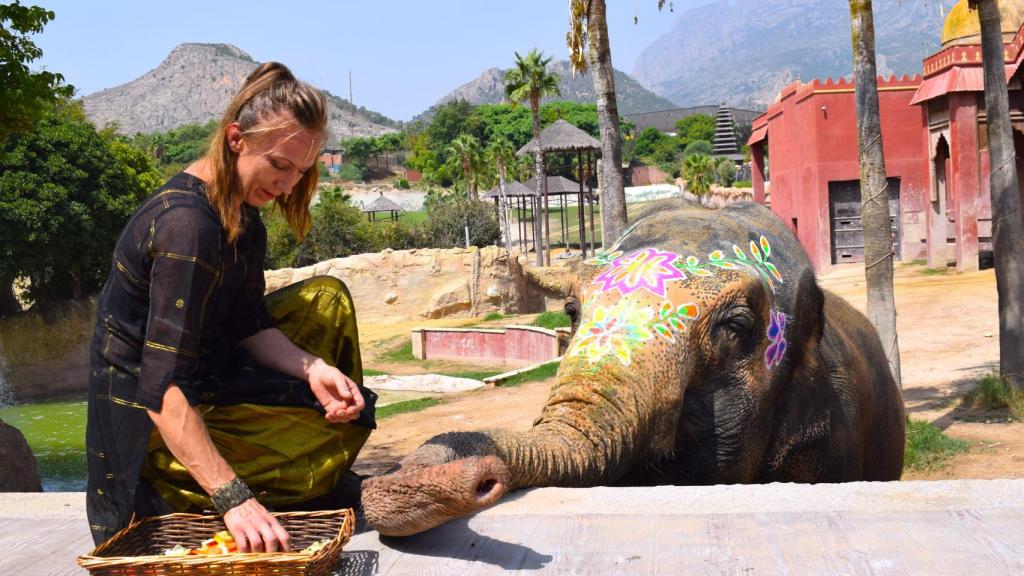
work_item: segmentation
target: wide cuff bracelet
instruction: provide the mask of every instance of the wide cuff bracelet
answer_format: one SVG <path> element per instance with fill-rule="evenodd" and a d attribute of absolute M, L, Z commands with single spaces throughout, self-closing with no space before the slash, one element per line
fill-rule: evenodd
<path fill-rule="evenodd" d="M 237 477 L 215 489 L 211 495 L 211 498 L 216 509 L 222 515 L 247 500 L 254 497 L 248 486 L 238 477 Z"/>

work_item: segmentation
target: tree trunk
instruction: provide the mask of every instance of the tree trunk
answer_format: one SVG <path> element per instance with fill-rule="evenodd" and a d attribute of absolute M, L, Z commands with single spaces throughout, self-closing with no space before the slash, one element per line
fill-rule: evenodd
<path fill-rule="evenodd" d="M 531 98 L 531 105 L 534 135 L 537 145 L 535 156 L 535 173 L 537 180 L 537 189 L 539 196 L 535 205 L 538 209 L 534 210 L 533 216 L 536 253 L 536 266 L 541 267 L 545 265 L 545 256 L 543 246 L 543 235 L 541 231 L 541 224 L 538 214 L 542 199 L 546 198 L 547 192 L 547 183 L 543 165 L 543 154 L 541 144 L 541 125 L 539 111 L 539 98 Z"/>
<path fill-rule="evenodd" d="M 507 205 L 507 198 L 505 193 L 506 177 L 506 171 L 504 162 L 498 158 L 499 184 L 498 188 L 499 192 L 499 224 L 504 231 L 506 248 L 509 260 L 512 258 L 511 234 L 510 221 Z"/>
<path fill-rule="evenodd" d="M 999 9 L 995 0 L 976 0 L 981 27 L 987 130 L 989 141 L 991 200 L 993 218 L 992 233 L 998 300 L 1000 332 L 1000 372 L 1002 377 L 1019 390 L 1024 391 L 1024 301 L 1024 221 L 1021 214 L 1021 199 L 1018 192 L 1018 178 L 1009 110 Z"/>
<path fill-rule="evenodd" d="M 871 0 L 850 0 L 849 5 L 851 14 L 857 124 L 858 132 L 865 268 L 868 297 L 867 302 L 868 316 L 878 333 L 887 355 L 892 374 L 897 384 L 901 386 L 900 364 L 893 285 L 893 254 L 889 214 L 889 193 L 887 185 L 879 112 L 875 55 L 875 38 Z"/>
<path fill-rule="evenodd" d="M 621 142 L 612 61 L 606 22 L 605 0 L 590 0 L 587 17 L 591 71 L 596 97 L 602 156 L 601 221 L 604 246 L 610 246 L 626 228 L 627 218 L 621 163 Z"/>

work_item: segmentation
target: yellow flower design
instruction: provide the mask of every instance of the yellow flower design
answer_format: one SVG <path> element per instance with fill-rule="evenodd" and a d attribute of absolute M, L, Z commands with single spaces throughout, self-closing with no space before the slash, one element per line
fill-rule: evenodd
<path fill-rule="evenodd" d="M 595 364 L 613 356 L 624 366 L 630 366 L 632 349 L 654 337 L 649 326 L 655 311 L 650 307 L 633 307 L 620 303 L 610 307 L 597 306 L 589 320 L 579 327 L 573 349 L 568 356 L 583 356 L 590 364 Z"/>
<path fill-rule="evenodd" d="M 184 308 L 185 303 L 183 299 L 179 298 L 176 302 L 175 304 L 176 308 L 180 310 Z"/>

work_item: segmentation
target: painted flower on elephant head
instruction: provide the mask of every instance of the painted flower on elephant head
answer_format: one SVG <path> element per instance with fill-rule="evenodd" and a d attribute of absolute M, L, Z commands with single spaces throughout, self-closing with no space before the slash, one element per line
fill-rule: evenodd
<path fill-rule="evenodd" d="M 573 349 L 567 356 L 583 356 L 590 364 L 596 364 L 613 356 L 624 366 L 630 366 L 632 359 L 632 352 L 635 347 L 653 338 L 650 324 L 655 312 L 648 306 L 633 307 L 621 302 L 611 307 L 596 306 L 588 321 L 578 327 Z"/>
<path fill-rule="evenodd" d="M 670 252 L 662 252 L 650 247 L 642 251 L 614 260 L 605 271 L 595 278 L 594 283 L 602 285 L 602 290 L 617 289 L 623 296 L 640 289 L 645 289 L 658 296 L 664 297 L 666 293 L 666 281 L 685 278 L 684 273 L 673 265 L 679 256 Z"/>
<path fill-rule="evenodd" d="M 767 368 L 771 369 L 781 362 L 787 346 L 785 332 L 787 321 L 786 315 L 782 312 L 770 310 L 770 321 L 766 333 L 770 343 L 765 354 L 765 363 Z"/>

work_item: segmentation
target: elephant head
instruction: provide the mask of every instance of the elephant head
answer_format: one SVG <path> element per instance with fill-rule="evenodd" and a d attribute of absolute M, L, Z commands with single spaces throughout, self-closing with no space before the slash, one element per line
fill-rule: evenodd
<path fill-rule="evenodd" d="M 371 479 L 364 485 L 363 504 L 368 522 L 383 534 L 411 534 L 495 502 L 505 490 L 531 486 L 566 486 L 736 483 L 781 480 L 811 481 L 856 479 L 857 473 L 835 472 L 825 458 L 792 457 L 802 448 L 831 435 L 836 418 L 857 418 L 848 405 L 825 392 L 820 346 L 824 327 L 824 293 L 818 288 L 809 260 L 790 231 L 766 208 L 745 202 L 714 211 L 678 201 L 660 202 L 641 214 L 614 245 L 583 264 L 566 306 L 576 329 L 561 364 L 548 402 L 530 431 L 518 433 L 504 431 L 449 433 L 434 437 L 403 462 L 395 473 Z"/>

